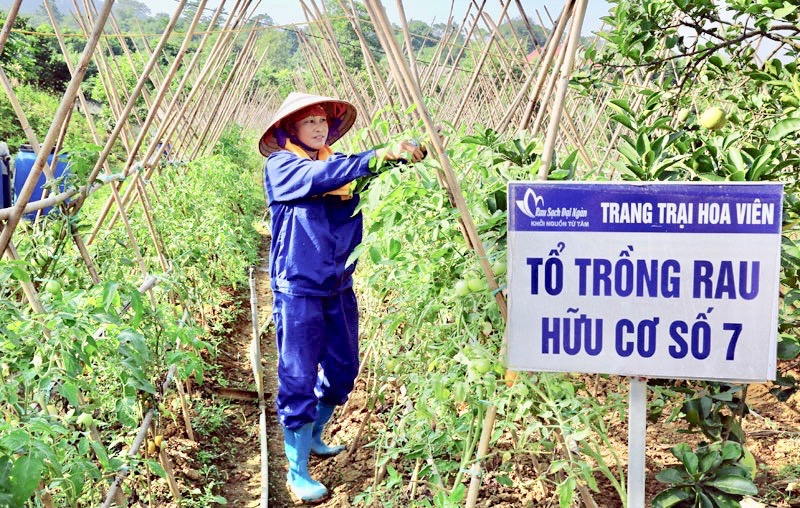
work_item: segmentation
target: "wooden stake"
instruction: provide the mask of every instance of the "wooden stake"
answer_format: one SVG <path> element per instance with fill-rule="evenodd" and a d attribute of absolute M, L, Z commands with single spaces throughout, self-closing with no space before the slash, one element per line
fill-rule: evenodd
<path fill-rule="evenodd" d="M 560 73 L 560 78 L 553 111 L 551 115 L 548 133 L 545 141 L 541 164 L 538 174 L 539 180 L 546 180 L 554 153 L 555 142 L 558 131 L 561 115 L 575 56 L 579 41 L 588 0 L 577 0 L 569 38 L 565 51 L 566 55 Z"/>
<path fill-rule="evenodd" d="M 50 150 L 55 144 L 63 123 L 72 107 L 78 90 L 82 82 L 89 64 L 102 32 L 103 27 L 113 5 L 113 0 L 108 0 L 103 4 L 103 8 L 84 49 L 76 72 L 70 81 L 43 143 L 39 151 L 28 176 L 18 196 L 11 215 L 0 234 L 0 252 L 4 252 L 9 244 L 12 236 L 21 218 L 25 207 L 33 193 L 47 160 Z"/>
<path fill-rule="evenodd" d="M 483 423 L 481 435 L 477 453 L 476 460 L 470 468 L 470 473 L 471 478 L 466 500 L 465 508 L 475 508 L 480 490 L 482 469 L 481 462 L 487 454 L 496 417 L 496 406 L 492 405 L 488 407 Z"/>

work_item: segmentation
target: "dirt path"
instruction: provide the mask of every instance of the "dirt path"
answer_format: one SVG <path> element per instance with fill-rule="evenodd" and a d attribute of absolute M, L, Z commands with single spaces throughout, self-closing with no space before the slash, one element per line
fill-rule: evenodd
<path fill-rule="evenodd" d="M 226 426 L 217 434 L 221 445 L 215 464 L 227 479 L 220 493 L 227 501 L 227 506 L 233 508 L 256 508 L 260 506 L 261 492 L 261 466 L 258 409 L 256 401 L 233 401 L 226 411 Z M 261 338 L 265 388 L 268 395 L 266 411 L 269 463 L 269 508 L 279 508 L 295 506 L 285 484 L 287 467 L 284 454 L 282 430 L 275 411 L 274 396 L 277 392 L 276 365 L 277 361 L 273 327 L 271 325 Z M 325 484 L 331 492 L 331 498 L 318 506 L 323 508 L 348 507 L 352 498 L 374 474 L 371 454 L 360 448 L 351 453 L 347 450 L 335 458 L 324 460 L 312 457 L 309 466 L 312 476 Z M 240 304 L 247 308 L 232 331 L 231 337 L 220 346 L 219 365 L 222 371 L 219 377 L 228 381 L 228 388 L 254 391 L 253 376 L 248 356 L 252 330 L 248 299 L 243 299 Z M 358 382 L 345 416 L 340 407 L 326 430 L 333 443 L 352 443 L 359 430 L 365 428 L 360 424 L 368 415 L 365 409 L 363 383 Z M 260 255 L 261 264 L 256 272 L 256 289 L 258 300 L 259 326 L 264 323 L 271 312 L 272 297 L 268 273 L 268 258 L 269 236 L 263 235 Z"/>
<path fill-rule="evenodd" d="M 260 508 L 262 496 L 259 411 L 256 400 L 233 401 L 227 412 L 227 424 L 220 434 L 220 454 L 214 464 L 228 477 L 220 493 L 227 501 L 227 506 L 233 508 Z M 273 329 L 271 325 L 261 337 L 262 363 L 264 369 L 269 465 L 269 507 L 293 506 L 284 484 L 285 467 L 281 430 L 276 418 L 274 406 L 274 395 L 277 391 L 277 380 L 275 375 L 276 355 Z M 239 303 L 246 309 L 237 323 L 230 338 L 220 346 L 219 365 L 222 371 L 220 377 L 230 383 L 224 388 L 244 390 L 252 393 L 255 389 L 253 374 L 249 359 L 249 350 L 253 332 L 249 299 L 247 294 Z M 256 271 L 256 288 L 259 326 L 263 326 L 271 312 L 272 295 L 269 284 L 268 267 L 269 236 L 263 234 L 259 265 Z"/>

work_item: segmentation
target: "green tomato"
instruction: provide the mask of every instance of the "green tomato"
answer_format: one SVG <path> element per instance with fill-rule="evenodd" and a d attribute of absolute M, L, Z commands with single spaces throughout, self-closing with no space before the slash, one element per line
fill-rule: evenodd
<path fill-rule="evenodd" d="M 46 264 L 48 259 L 47 256 L 41 253 L 37 253 L 33 256 L 32 261 L 33 259 L 33 265 L 38 268 L 43 268 Z"/>
<path fill-rule="evenodd" d="M 44 291 L 51 295 L 56 296 L 61 294 L 62 286 L 60 282 L 56 280 L 50 280 L 45 284 Z"/>
<path fill-rule="evenodd" d="M 507 270 L 507 264 L 505 260 L 499 259 L 492 264 L 492 271 L 496 276 L 500 276 L 505 274 Z"/>
<path fill-rule="evenodd" d="M 460 297 L 469 294 L 470 290 L 466 281 L 462 279 L 457 281 L 455 285 L 455 294 Z"/>
<path fill-rule="evenodd" d="M 487 358 L 480 358 L 472 361 L 472 365 L 476 372 L 480 374 L 484 374 L 490 371 L 492 367 L 492 361 Z"/>
<path fill-rule="evenodd" d="M 472 278 L 467 281 L 468 289 L 473 292 L 477 292 L 482 291 L 486 289 L 486 282 L 484 279 L 475 277 L 477 278 Z"/>

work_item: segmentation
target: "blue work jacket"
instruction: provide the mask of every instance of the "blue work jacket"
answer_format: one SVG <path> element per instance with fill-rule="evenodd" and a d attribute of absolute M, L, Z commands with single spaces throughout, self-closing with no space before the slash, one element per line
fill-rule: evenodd
<path fill-rule="evenodd" d="M 353 155 L 335 153 L 325 160 L 314 160 L 302 158 L 285 149 L 273 153 L 268 157 L 265 170 L 265 188 L 271 216 L 272 233 L 270 257 L 271 286 L 274 291 L 301 296 L 332 296 L 352 286 L 352 274 L 355 269 L 355 263 L 345 267 L 346 260 L 362 239 L 363 219 L 361 213 L 354 213 L 359 201 L 358 194 L 345 201 L 338 196 L 322 196 L 327 192 L 332 191 L 357 178 L 370 175 L 369 162 L 376 152 L 369 151 Z"/>

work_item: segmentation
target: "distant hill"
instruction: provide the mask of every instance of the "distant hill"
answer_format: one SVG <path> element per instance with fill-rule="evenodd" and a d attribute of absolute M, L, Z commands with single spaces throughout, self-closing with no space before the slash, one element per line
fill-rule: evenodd
<path fill-rule="evenodd" d="M 56 6 L 58 10 L 65 14 L 72 12 L 73 8 L 72 0 L 50 0 L 50 4 Z M 29 15 L 37 11 L 37 9 L 43 5 L 41 2 L 33 2 L 29 1 L 27 2 L 23 1 L 20 10 L 20 14 Z M 13 3 L 13 0 L 0 0 L 0 10 L 7 11 Z"/>

